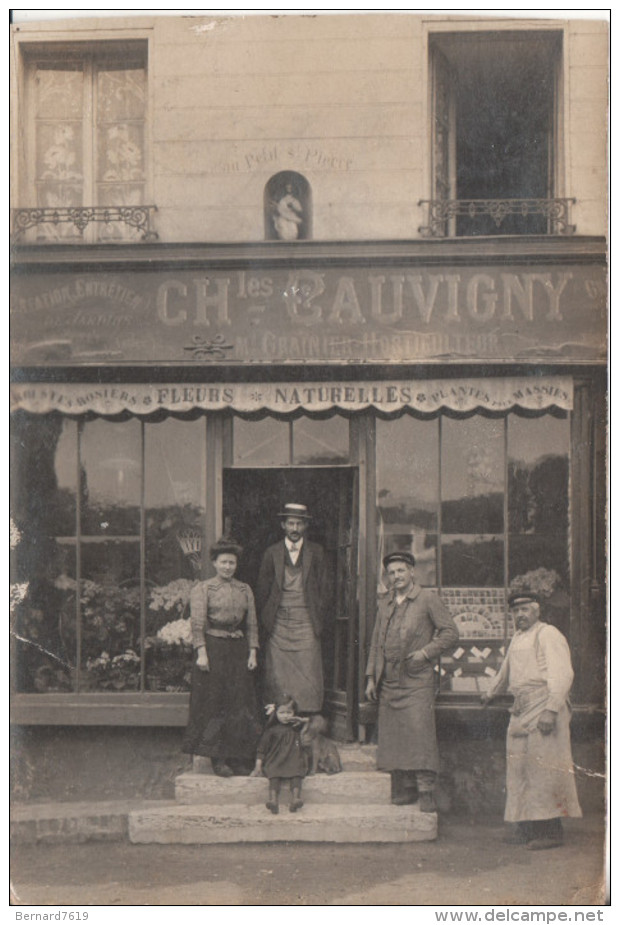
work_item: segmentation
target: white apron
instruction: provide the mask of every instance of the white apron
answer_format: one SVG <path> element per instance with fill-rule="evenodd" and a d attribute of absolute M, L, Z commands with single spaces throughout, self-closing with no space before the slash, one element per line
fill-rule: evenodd
<path fill-rule="evenodd" d="M 509 653 L 510 691 L 515 697 L 506 743 L 507 764 L 505 821 L 512 822 L 543 820 L 565 816 L 578 817 L 582 815 L 576 791 L 570 739 L 570 710 L 566 702 L 558 710 L 555 730 L 544 736 L 537 728 L 537 722 L 548 701 L 547 685 L 539 680 L 540 670 L 537 654 L 537 636 L 545 624 L 541 624 L 538 632 L 513 641 Z"/>

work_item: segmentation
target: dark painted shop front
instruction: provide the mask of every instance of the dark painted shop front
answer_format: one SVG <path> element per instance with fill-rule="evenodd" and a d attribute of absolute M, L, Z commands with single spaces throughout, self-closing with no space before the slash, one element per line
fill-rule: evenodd
<path fill-rule="evenodd" d="M 437 668 L 437 703 L 445 773 L 453 778 L 484 752 L 479 787 L 501 787 L 504 711 L 481 711 L 479 696 L 496 672 L 513 629 L 504 605 L 510 589 L 533 584 L 545 598 L 544 616 L 569 638 L 576 674 L 574 690 L 576 759 L 603 769 L 602 723 L 605 682 L 605 250 L 601 238 L 528 238 L 519 240 L 233 246 L 127 246 L 106 248 L 25 248 L 16 253 L 13 276 L 13 519 L 15 524 L 12 719 L 33 766 L 54 741 L 69 756 L 87 741 L 91 756 L 118 751 L 118 772 L 132 734 L 147 775 L 148 747 L 166 741 L 172 767 L 178 735 L 187 718 L 189 665 L 188 596 L 193 581 L 209 572 L 208 547 L 223 532 L 234 534 L 245 548 L 237 576 L 253 585 L 263 549 L 281 534 L 276 514 L 287 500 L 307 504 L 313 515 L 310 537 L 327 549 L 333 595 L 323 644 L 326 712 L 336 739 L 371 741 L 375 717 L 364 701 L 364 667 L 378 596 L 385 592 L 380 561 L 395 548 L 414 552 L 419 583 L 437 589 L 455 617 L 462 639 Z"/>

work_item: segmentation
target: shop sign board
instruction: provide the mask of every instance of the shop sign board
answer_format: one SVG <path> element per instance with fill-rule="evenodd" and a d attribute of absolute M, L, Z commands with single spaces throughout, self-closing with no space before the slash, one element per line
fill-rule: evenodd
<path fill-rule="evenodd" d="M 11 301 L 12 361 L 20 365 L 149 365 L 406 363 L 490 360 L 504 361 L 589 362 L 606 359 L 606 268 L 576 263 L 538 266 L 527 265 L 422 267 L 395 265 L 226 269 L 131 270 L 124 272 L 47 273 L 13 273 Z"/>
<path fill-rule="evenodd" d="M 71 415 L 92 412 L 102 415 L 117 415 L 127 411 L 137 415 L 149 415 L 163 410 L 181 413 L 198 409 L 212 411 L 230 409 L 246 413 L 265 411 L 280 412 L 303 411 L 318 412 L 339 411 L 354 412 L 370 408 L 389 413 L 406 408 L 428 414 L 444 409 L 460 412 L 480 410 L 504 413 L 516 408 L 539 412 L 554 408 L 569 412 L 573 406 L 573 382 L 570 376 L 535 376 L 421 380 L 322 382 L 207 383 L 193 384 L 180 383 L 103 385 L 78 383 L 16 384 L 11 387 L 11 409 L 43 414 L 55 411 Z"/>

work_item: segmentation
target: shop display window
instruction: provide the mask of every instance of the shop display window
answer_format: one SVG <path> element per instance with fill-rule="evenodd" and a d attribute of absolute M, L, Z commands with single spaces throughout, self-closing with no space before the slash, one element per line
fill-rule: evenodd
<path fill-rule="evenodd" d="M 167 420 L 151 424 L 132 419 L 127 421 L 38 419 L 23 416 L 15 424 L 14 463 L 23 467 L 14 502 L 16 539 L 14 575 L 27 589 L 12 615 L 17 628 L 17 687 L 22 692 L 51 692 L 188 691 L 192 649 L 189 619 L 189 593 L 200 571 L 205 511 L 206 477 L 206 419 L 190 421 Z"/>
<path fill-rule="evenodd" d="M 410 551 L 416 557 L 416 578 L 420 584 L 437 590 L 455 618 L 461 637 L 453 651 L 443 656 L 438 667 L 440 691 L 453 694 L 480 694 L 496 674 L 514 630 L 505 602 L 509 591 L 526 586 L 538 590 L 544 598 L 544 618 L 568 634 L 570 578 L 569 569 L 569 421 L 567 416 L 523 416 L 513 413 L 501 418 L 488 418 L 478 415 L 460 419 L 445 415 L 424 421 L 405 415 L 396 420 L 377 420 L 378 561 L 394 550 Z M 386 577 L 380 567 L 378 594 L 387 593 Z"/>

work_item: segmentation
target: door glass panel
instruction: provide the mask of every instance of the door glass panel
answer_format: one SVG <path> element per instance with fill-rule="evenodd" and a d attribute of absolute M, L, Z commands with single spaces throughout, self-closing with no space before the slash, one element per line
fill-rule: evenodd
<path fill-rule="evenodd" d="M 235 466 L 250 467 L 276 466 L 288 465 L 290 461 L 290 426 L 289 422 L 266 417 L 258 421 L 250 421 L 235 417 L 233 421 L 233 460 Z"/>
<path fill-rule="evenodd" d="M 328 419 L 319 420 L 303 417 L 293 422 L 293 443 L 294 449 L 293 460 L 295 464 L 316 465 L 330 465 L 349 462 L 349 422 L 347 418 L 341 415 L 335 415 Z"/>
<path fill-rule="evenodd" d="M 34 70 L 34 168 L 37 206 L 52 208 L 81 206 L 83 202 L 83 109 L 84 75 L 80 65 L 63 67 L 39 66 Z M 69 239 L 80 236 L 71 223 L 41 225 L 37 229 L 37 238 Z"/>

